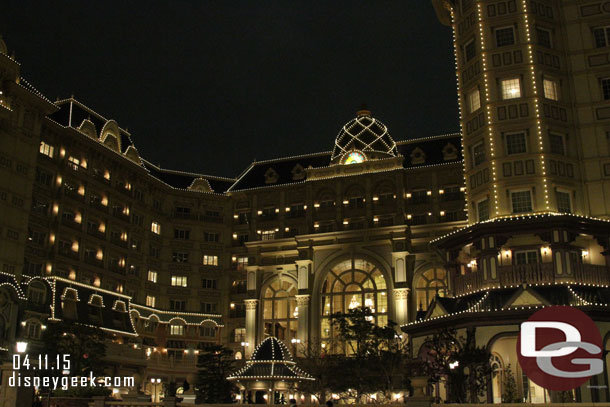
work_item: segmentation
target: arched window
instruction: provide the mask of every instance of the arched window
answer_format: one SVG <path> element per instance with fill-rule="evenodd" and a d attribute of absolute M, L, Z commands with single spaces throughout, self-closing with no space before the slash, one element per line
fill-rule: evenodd
<path fill-rule="evenodd" d="M 265 331 L 265 336 L 274 336 L 281 340 L 288 341 L 296 337 L 298 312 L 295 297 L 297 293 L 296 285 L 292 281 L 277 278 L 269 285 L 265 291 L 263 299 L 263 315 Z"/>
<path fill-rule="evenodd" d="M 492 353 L 490 360 L 490 364 L 492 375 L 492 387 L 493 403 L 501 403 L 502 399 L 504 379 L 504 367 L 503 362 L 501 358 L 498 354 Z"/>
<path fill-rule="evenodd" d="M 331 315 L 338 312 L 345 313 L 354 308 L 367 307 L 372 310 L 374 322 L 378 325 L 386 325 L 388 321 L 387 314 L 388 310 L 387 289 L 386 281 L 379 269 L 372 263 L 363 259 L 350 259 L 337 264 L 331 269 L 322 285 L 321 295 L 321 335 L 323 347 L 334 352 L 339 351 L 338 344 L 333 339 L 337 334 L 331 326 L 330 319 Z"/>
<path fill-rule="evenodd" d="M 242 358 L 242 353 L 240 351 L 236 351 L 234 356 L 236 360 L 241 360 Z"/>
<path fill-rule="evenodd" d="M 415 282 L 416 300 L 418 309 L 427 310 L 432 300 L 437 293 L 441 297 L 445 296 L 447 288 L 447 274 L 445 270 L 441 268 L 433 268 L 423 272 Z"/>
<path fill-rule="evenodd" d="M 37 282 L 33 282 L 28 286 L 27 297 L 28 301 L 32 304 L 37 305 L 41 305 L 45 303 L 46 299 L 46 289 L 43 283 Z"/>

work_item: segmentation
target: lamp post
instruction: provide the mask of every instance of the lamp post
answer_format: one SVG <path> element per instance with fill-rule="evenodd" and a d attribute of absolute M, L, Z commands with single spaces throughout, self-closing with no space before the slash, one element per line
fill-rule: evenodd
<path fill-rule="evenodd" d="M 156 402 L 159 402 L 160 400 L 159 394 L 157 392 L 157 386 L 161 383 L 161 379 L 159 378 L 151 378 L 150 380 L 153 387 L 153 400 L 151 401 L 155 402 L 154 398 L 155 398 L 156 395 Z"/>
<path fill-rule="evenodd" d="M 16 352 L 20 354 L 24 353 L 27 351 L 28 343 L 23 341 L 20 341 L 16 343 Z"/>

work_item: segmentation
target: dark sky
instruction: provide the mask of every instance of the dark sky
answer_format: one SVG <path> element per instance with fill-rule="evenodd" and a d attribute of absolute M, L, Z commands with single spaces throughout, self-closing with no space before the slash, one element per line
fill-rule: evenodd
<path fill-rule="evenodd" d="M 353 117 L 364 101 L 376 117 L 386 124 L 395 140 L 453 132 L 459 129 L 450 29 L 438 23 L 430 0 L 377 0 L 145 1 L 4 1 L 0 15 L 0 33 L 22 66 L 22 75 L 52 100 L 74 94 L 77 99 L 124 128 L 128 128 L 141 155 L 162 167 L 235 177 L 253 160 L 331 150 L 339 128 Z"/>

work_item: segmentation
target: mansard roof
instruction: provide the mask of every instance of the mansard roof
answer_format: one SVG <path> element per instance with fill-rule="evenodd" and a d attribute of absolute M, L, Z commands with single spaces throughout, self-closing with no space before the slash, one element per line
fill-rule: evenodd
<path fill-rule="evenodd" d="M 302 169 L 328 167 L 331 160 L 332 152 L 321 152 L 309 154 L 254 162 L 238 177 L 236 182 L 229 188 L 228 192 L 259 188 L 300 183 L 304 181 L 306 177 L 295 177 L 293 170 L 299 165 Z M 404 156 L 403 167 L 407 169 L 460 162 L 462 158 L 461 144 L 459 132 L 437 136 L 413 139 L 397 142 L 398 154 Z M 411 158 L 417 148 L 423 155 L 419 161 Z M 278 175 L 273 179 L 269 179 L 268 174 L 270 168 Z M 451 146 L 456 150 L 454 154 L 446 154 Z"/>

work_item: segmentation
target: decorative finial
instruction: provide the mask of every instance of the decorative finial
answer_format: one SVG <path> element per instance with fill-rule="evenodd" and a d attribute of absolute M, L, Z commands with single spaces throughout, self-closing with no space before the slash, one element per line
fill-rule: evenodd
<path fill-rule="evenodd" d="M 362 103 L 361 108 L 357 111 L 357 115 L 358 117 L 365 116 L 371 116 L 371 114 L 370 110 L 368 110 L 366 103 Z"/>

